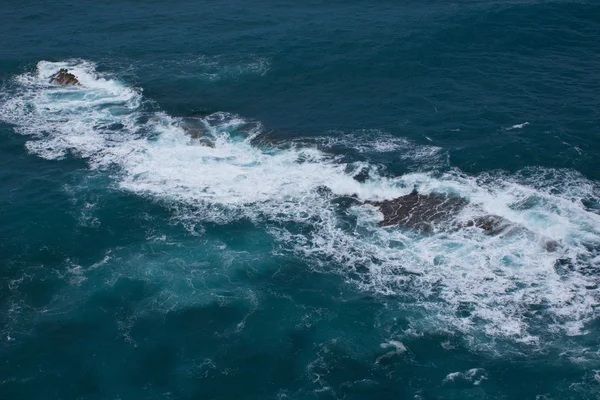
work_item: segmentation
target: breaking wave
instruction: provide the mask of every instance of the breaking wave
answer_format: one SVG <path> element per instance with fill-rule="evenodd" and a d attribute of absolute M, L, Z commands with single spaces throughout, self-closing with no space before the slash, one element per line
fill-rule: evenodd
<path fill-rule="evenodd" d="M 412 312 L 411 329 L 423 332 L 461 332 L 473 338 L 475 345 L 501 339 L 542 346 L 556 336 L 586 334 L 586 324 L 594 319 L 599 300 L 600 237 L 599 186 L 574 171 L 531 168 L 512 174 L 491 172 L 472 177 L 449 167 L 443 172 L 417 172 L 395 177 L 385 176 L 377 165 L 368 163 L 369 152 L 396 152 L 399 158 L 437 166 L 448 162 L 443 149 L 433 146 L 422 146 L 375 131 L 358 131 L 350 135 L 285 146 L 255 140 L 264 134 L 261 124 L 224 112 L 196 118 L 176 118 L 148 107 L 140 89 L 132 88 L 112 75 L 97 72 L 93 63 L 81 59 L 62 62 L 39 62 L 36 70 L 16 77 L 3 88 L 0 103 L 0 120 L 14 125 L 15 132 L 32 137 L 26 144 L 28 151 L 51 161 L 75 156 L 87 160 L 90 168 L 110 175 L 117 187 L 166 204 L 183 224 L 226 223 L 242 218 L 264 224 L 279 244 L 276 252 L 301 257 L 317 270 L 340 274 L 358 287 L 396 299 L 395 307 Z M 421 193 L 440 193 L 467 198 L 470 204 L 455 219 L 465 221 L 488 213 L 507 219 L 514 228 L 492 237 L 476 227 L 453 230 L 438 229 L 428 234 L 377 225 L 382 215 L 373 207 L 360 204 L 360 200 L 392 199 L 409 193 L 416 185 Z M 50 75 L 66 67 L 79 79 L 81 86 L 59 87 L 48 83 Z M 367 161 L 347 162 L 330 150 L 342 146 L 366 155 Z M 366 169 L 368 178 L 357 179 Z"/>

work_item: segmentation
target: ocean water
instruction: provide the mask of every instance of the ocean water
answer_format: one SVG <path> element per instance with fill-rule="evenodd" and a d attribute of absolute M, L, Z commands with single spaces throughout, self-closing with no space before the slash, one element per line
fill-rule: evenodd
<path fill-rule="evenodd" d="M 0 8 L 0 399 L 598 399 L 600 390 L 600 184 L 600 2 L 588 0 L 324 1 L 110 1 L 46 2 L 2 0 Z M 452 219 L 458 222 L 489 214 L 503 217 L 514 228 L 494 236 L 474 227 L 420 232 L 396 226 L 380 227 L 381 212 L 360 202 L 393 199 L 416 189 L 422 192 L 465 198 L 470 204 Z M 49 84 L 49 76 L 67 67 L 82 84 L 70 88 Z"/>

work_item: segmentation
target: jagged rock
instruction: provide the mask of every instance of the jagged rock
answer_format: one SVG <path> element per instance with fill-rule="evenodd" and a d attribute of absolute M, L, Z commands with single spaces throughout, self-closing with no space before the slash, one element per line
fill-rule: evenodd
<path fill-rule="evenodd" d="M 377 207 L 382 212 L 384 219 L 378 223 L 381 226 L 386 226 L 397 225 L 428 232 L 433 230 L 433 225 L 438 222 L 448 220 L 460 212 L 468 203 L 465 199 L 436 194 L 423 195 L 419 194 L 415 190 L 411 194 L 391 200 L 377 201 L 368 201 L 363 203 Z"/>
<path fill-rule="evenodd" d="M 57 84 L 65 86 L 71 86 L 80 84 L 76 76 L 71 73 L 66 69 L 62 68 L 56 73 L 51 76 L 49 82 L 52 84 Z"/>
<path fill-rule="evenodd" d="M 486 215 L 461 223 L 455 221 L 454 217 L 462 211 L 468 203 L 466 199 L 436 194 L 425 195 L 419 194 L 415 188 L 411 194 L 394 199 L 377 202 L 369 201 L 365 203 L 379 208 L 385 218 L 379 222 L 379 226 L 387 226 L 396 225 L 431 233 L 436 223 L 445 223 L 449 230 L 473 227 L 481 229 L 491 235 L 497 235 L 503 232 L 510 226 L 509 222 L 500 216 L 492 215 Z"/>

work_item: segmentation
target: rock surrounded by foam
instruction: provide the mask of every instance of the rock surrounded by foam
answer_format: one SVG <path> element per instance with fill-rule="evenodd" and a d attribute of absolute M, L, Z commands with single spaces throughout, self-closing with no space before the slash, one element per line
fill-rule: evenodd
<path fill-rule="evenodd" d="M 377 207 L 382 212 L 384 219 L 379 222 L 379 226 L 387 226 L 398 225 L 426 232 L 432 232 L 436 224 L 452 221 L 455 216 L 464 209 L 469 202 L 463 198 L 434 194 L 421 195 L 415 190 L 410 194 L 390 200 L 378 201 L 368 201 L 364 203 Z M 469 220 L 468 222 L 459 224 L 457 228 L 470 227 L 477 227 L 491 234 L 498 234 L 504 230 L 507 225 L 507 221 L 500 217 L 492 215 L 488 215 Z"/>
<path fill-rule="evenodd" d="M 49 82 L 52 84 L 57 84 L 65 86 L 69 86 L 80 85 L 79 81 L 76 76 L 68 71 L 68 69 L 61 68 L 58 72 L 52 75 Z"/>
<path fill-rule="evenodd" d="M 432 231 L 434 224 L 440 221 L 446 220 L 460 212 L 466 206 L 467 201 L 461 198 L 454 198 L 436 194 L 423 195 L 414 191 L 410 194 L 390 200 L 378 201 L 368 201 L 364 203 L 379 208 L 383 215 L 383 220 L 379 222 L 379 226 L 385 226 L 398 225 L 425 231 Z"/>

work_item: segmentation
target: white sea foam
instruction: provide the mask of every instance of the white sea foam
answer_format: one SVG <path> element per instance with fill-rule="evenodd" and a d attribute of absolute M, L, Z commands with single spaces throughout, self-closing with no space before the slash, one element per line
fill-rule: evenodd
<path fill-rule="evenodd" d="M 473 385 L 477 386 L 481 384 L 487 377 L 485 370 L 481 368 L 473 368 L 463 372 L 457 372 L 449 373 L 443 381 L 443 383 L 447 383 L 454 382 L 459 380 L 473 383 Z"/>
<path fill-rule="evenodd" d="M 413 173 L 394 178 L 380 176 L 367 161 L 348 165 L 324 151 L 306 145 L 282 149 L 254 147 L 251 140 L 262 132 L 260 125 L 223 112 L 201 119 L 202 130 L 216 145 L 208 148 L 185 132 L 182 120 L 159 112 L 146 111 L 141 90 L 130 87 L 111 76 L 98 73 L 91 62 L 77 60 L 56 63 L 40 62 L 36 71 L 18 76 L 4 89 L 0 103 L 0 119 L 15 125 L 16 132 L 33 137 L 25 144 L 30 152 L 51 160 L 72 156 L 85 158 L 92 169 L 107 170 L 120 188 L 164 202 L 174 209 L 178 218 L 191 226 L 208 221 L 223 223 L 242 217 L 267 223 L 270 232 L 281 244 L 278 251 L 302 256 L 317 269 L 338 273 L 363 289 L 411 300 L 397 305 L 421 313 L 422 318 L 410 322 L 419 331 L 458 331 L 471 335 L 476 343 L 493 342 L 497 337 L 538 345 L 549 335 L 584 335 L 586 323 L 593 319 L 599 302 L 600 218 L 592 204 L 600 193 L 598 185 L 572 171 L 532 168 L 511 175 L 500 172 L 469 176 L 457 171 L 438 173 Z M 429 235 L 376 226 L 381 214 L 372 206 L 356 206 L 341 211 L 330 203 L 331 196 L 354 195 L 363 200 L 391 199 L 409 193 L 415 185 L 421 193 L 444 193 L 469 199 L 470 204 L 455 218 L 466 221 L 483 214 L 495 214 L 511 222 L 514 228 L 492 237 L 476 228 L 453 230 L 438 229 Z M 322 142 L 320 148 L 351 147 L 362 153 L 396 151 L 402 157 L 438 166 L 448 161 L 442 148 L 419 145 L 375 131 L 360 131 Z M 48 84 L 48 78 L 61 68 L 70 68 L 82 86 L 64 87 Z M 371 169 L 370 179 L 361 184 L 352 177 L 364 167 Z M 330 187 L 332 195 L 318 194 L 318 186 Z M 289 221 L 309 229 L 289 228 Z"/>
<path fill-rule="evenodd" d="M 241 55 L 234 57 L 212 56 L 193 54 L 180 55 L 175 59 L 163 59 L 160 63 L 156 64 L 145 65 L 138 61 L 132 61 L 134 69 L 153 68 L 148 72 L 163 74 L 166 70 L 171 76 L 175 76 L 181 79 L 200 79 L 210 81 L 219 81 L 223 79 L 235 79 L 245 75 L 257 75 L 262 76 L 268 73 L 270 66 L 270 62 L 265 58 L 252 55 Z"/>
<path fill-rule="evenodd" d="M 510 127 L 506 128 L 506 130 L 521 129 L 526 126 L 529 125 L 529 122 L 523 122 L 525 123 L 517 124 L 516 124 Z"/>
<path fill-rule="evenodd" d="M 380 347 L 384 349 L 390 349 L 392 350 L 376 359 L 376 363 L 380 362 L 384 359 L 401 355 L 407 351 L 407 349 L 402 342 L 394 340 L 390 340 L 390 341 L 380 344 Z"/>
<path fill-rule="evenodd" d="M 320 139 L 320 144 L 323 149 L 345 148 L 349 148 L 364 154 L 375 153 L 393 153 L 401 159 L 427 165 L 430 168 L 436 168 L 447 165 L 448 161 L 447 153 L 440 147 L 429 145 L 418 145 L 402 137 L 397 137 L 378 130 L 367 130 L 363 129 L 347 133 L 336 131 L 330 132 L 329 136 Z M 432 139 L 425 137 L 430 141 Z"/>

